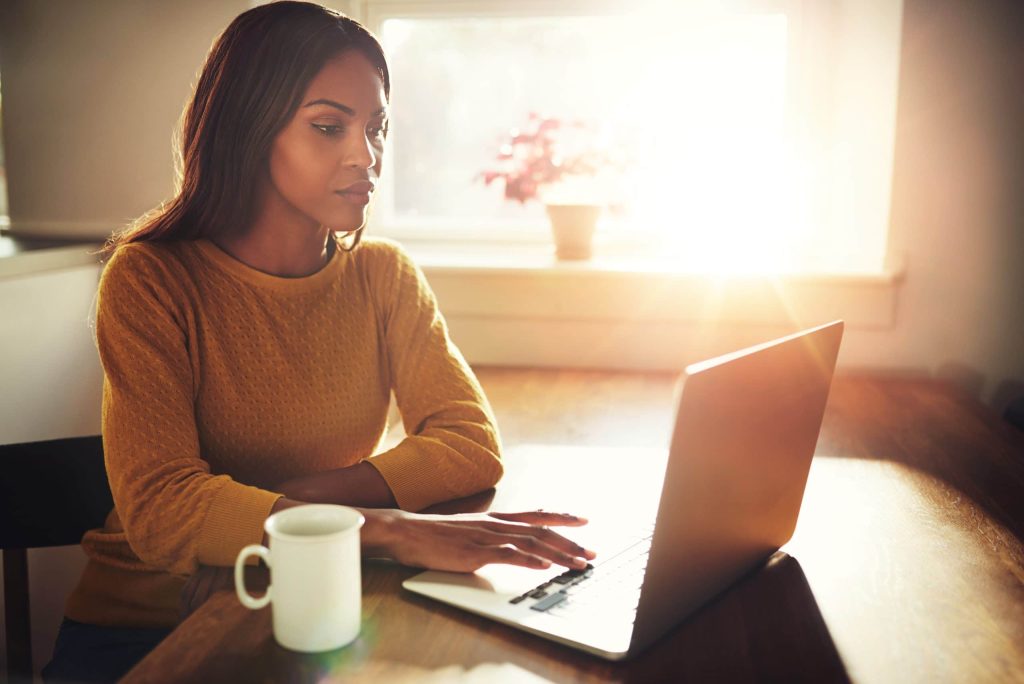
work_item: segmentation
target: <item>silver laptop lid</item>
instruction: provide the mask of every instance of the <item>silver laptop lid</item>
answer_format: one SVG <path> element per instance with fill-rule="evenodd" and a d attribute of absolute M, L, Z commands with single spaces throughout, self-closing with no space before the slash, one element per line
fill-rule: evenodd
<path fill-rule="evenodd" d="M 843 330 L 843 321 L 838 321 L 690 366 L 685 371 L 654 535 L 629 650 L 636 653 L 778 549 L 794 531 L 827 399 Z"/>

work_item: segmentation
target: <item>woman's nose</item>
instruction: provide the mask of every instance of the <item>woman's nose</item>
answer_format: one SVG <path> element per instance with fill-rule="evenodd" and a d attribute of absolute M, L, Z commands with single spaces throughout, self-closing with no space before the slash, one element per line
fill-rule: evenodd
<path fill-rule="evenodd" d="M 371 168 L 375 165 L 377 160 L 375 151 L 370 141 L 364 133 L 357 135 L 353 135 L 349 145 L 346 146 L 346 155 L 344 161 L 346 165 L 359 168 Z"/>

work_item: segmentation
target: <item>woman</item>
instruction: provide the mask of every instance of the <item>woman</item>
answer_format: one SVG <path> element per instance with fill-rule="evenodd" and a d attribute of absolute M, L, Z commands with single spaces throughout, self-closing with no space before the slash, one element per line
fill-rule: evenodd
<path fill-rule="evenodd" d="M 307 502 L 331 502 L 363 507 L 363 551 L 418 567 L 468 571 L 494 561 L 540 568 L 555 563 L 580 568 L 593 554 L 542 526 L 585 522 L 572 516 L 544 512 L 430 517 L 406 512 L 489 488 L 502 476 L 498 437 L 491 411 L 473 374 L 450 340 L 433 296 L 420 271 L 394 242 L 360 239 L 382 166 L 390 86 L 387 66 L 378 42 L 356 22 L 316 5 L 279 1 L 241 14 L 215 42 L 183 120 L 181 189 L 174 199 L 111 240 L 97 305 L 97 341 L 104 369 L 103 436 L 114 507 L 103 529 L 90 531 L 82 542 L 90 561 L 71 597 L 47 678 L 116 679 L 158 642 L 176 622 L 178 597 L 187 580 L 231 565 L 242 546 L 262 541 L 262 523 L 274 511 Z M 409 438 L 369 460 L 384 431 L 390 392 L 394 392 Z"/>

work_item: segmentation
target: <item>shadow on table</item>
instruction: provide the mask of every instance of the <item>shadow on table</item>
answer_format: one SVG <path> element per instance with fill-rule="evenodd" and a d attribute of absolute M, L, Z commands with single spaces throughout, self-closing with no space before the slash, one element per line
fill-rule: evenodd
<path fill-rule="evenodd" d="M 781 551 L 773 555 L 763 567 L 745 577 L 631 662 L 610 664 L 605 675 L 609 682 L 656 682 L 668 673 L 680 681 L 719 681 L 846 682 L 850 681 L 803 571 L 796 559 Z"/>

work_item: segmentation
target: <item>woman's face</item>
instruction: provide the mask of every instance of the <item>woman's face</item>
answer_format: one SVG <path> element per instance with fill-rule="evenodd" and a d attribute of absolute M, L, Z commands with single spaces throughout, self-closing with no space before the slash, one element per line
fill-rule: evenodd
<path fill-rule="evenodd" d="M 337 231 L 354 231 L 366 222 L 368 205 L 380 174 L 387 121 L 387 105 L 381 77 L 370 61 L 359 51 L 350 50 L 329 61 L 311 82 L 296 113 L 273 142 L 269 160 L 270 188 L 293 210 L 313 224 Z"/>

